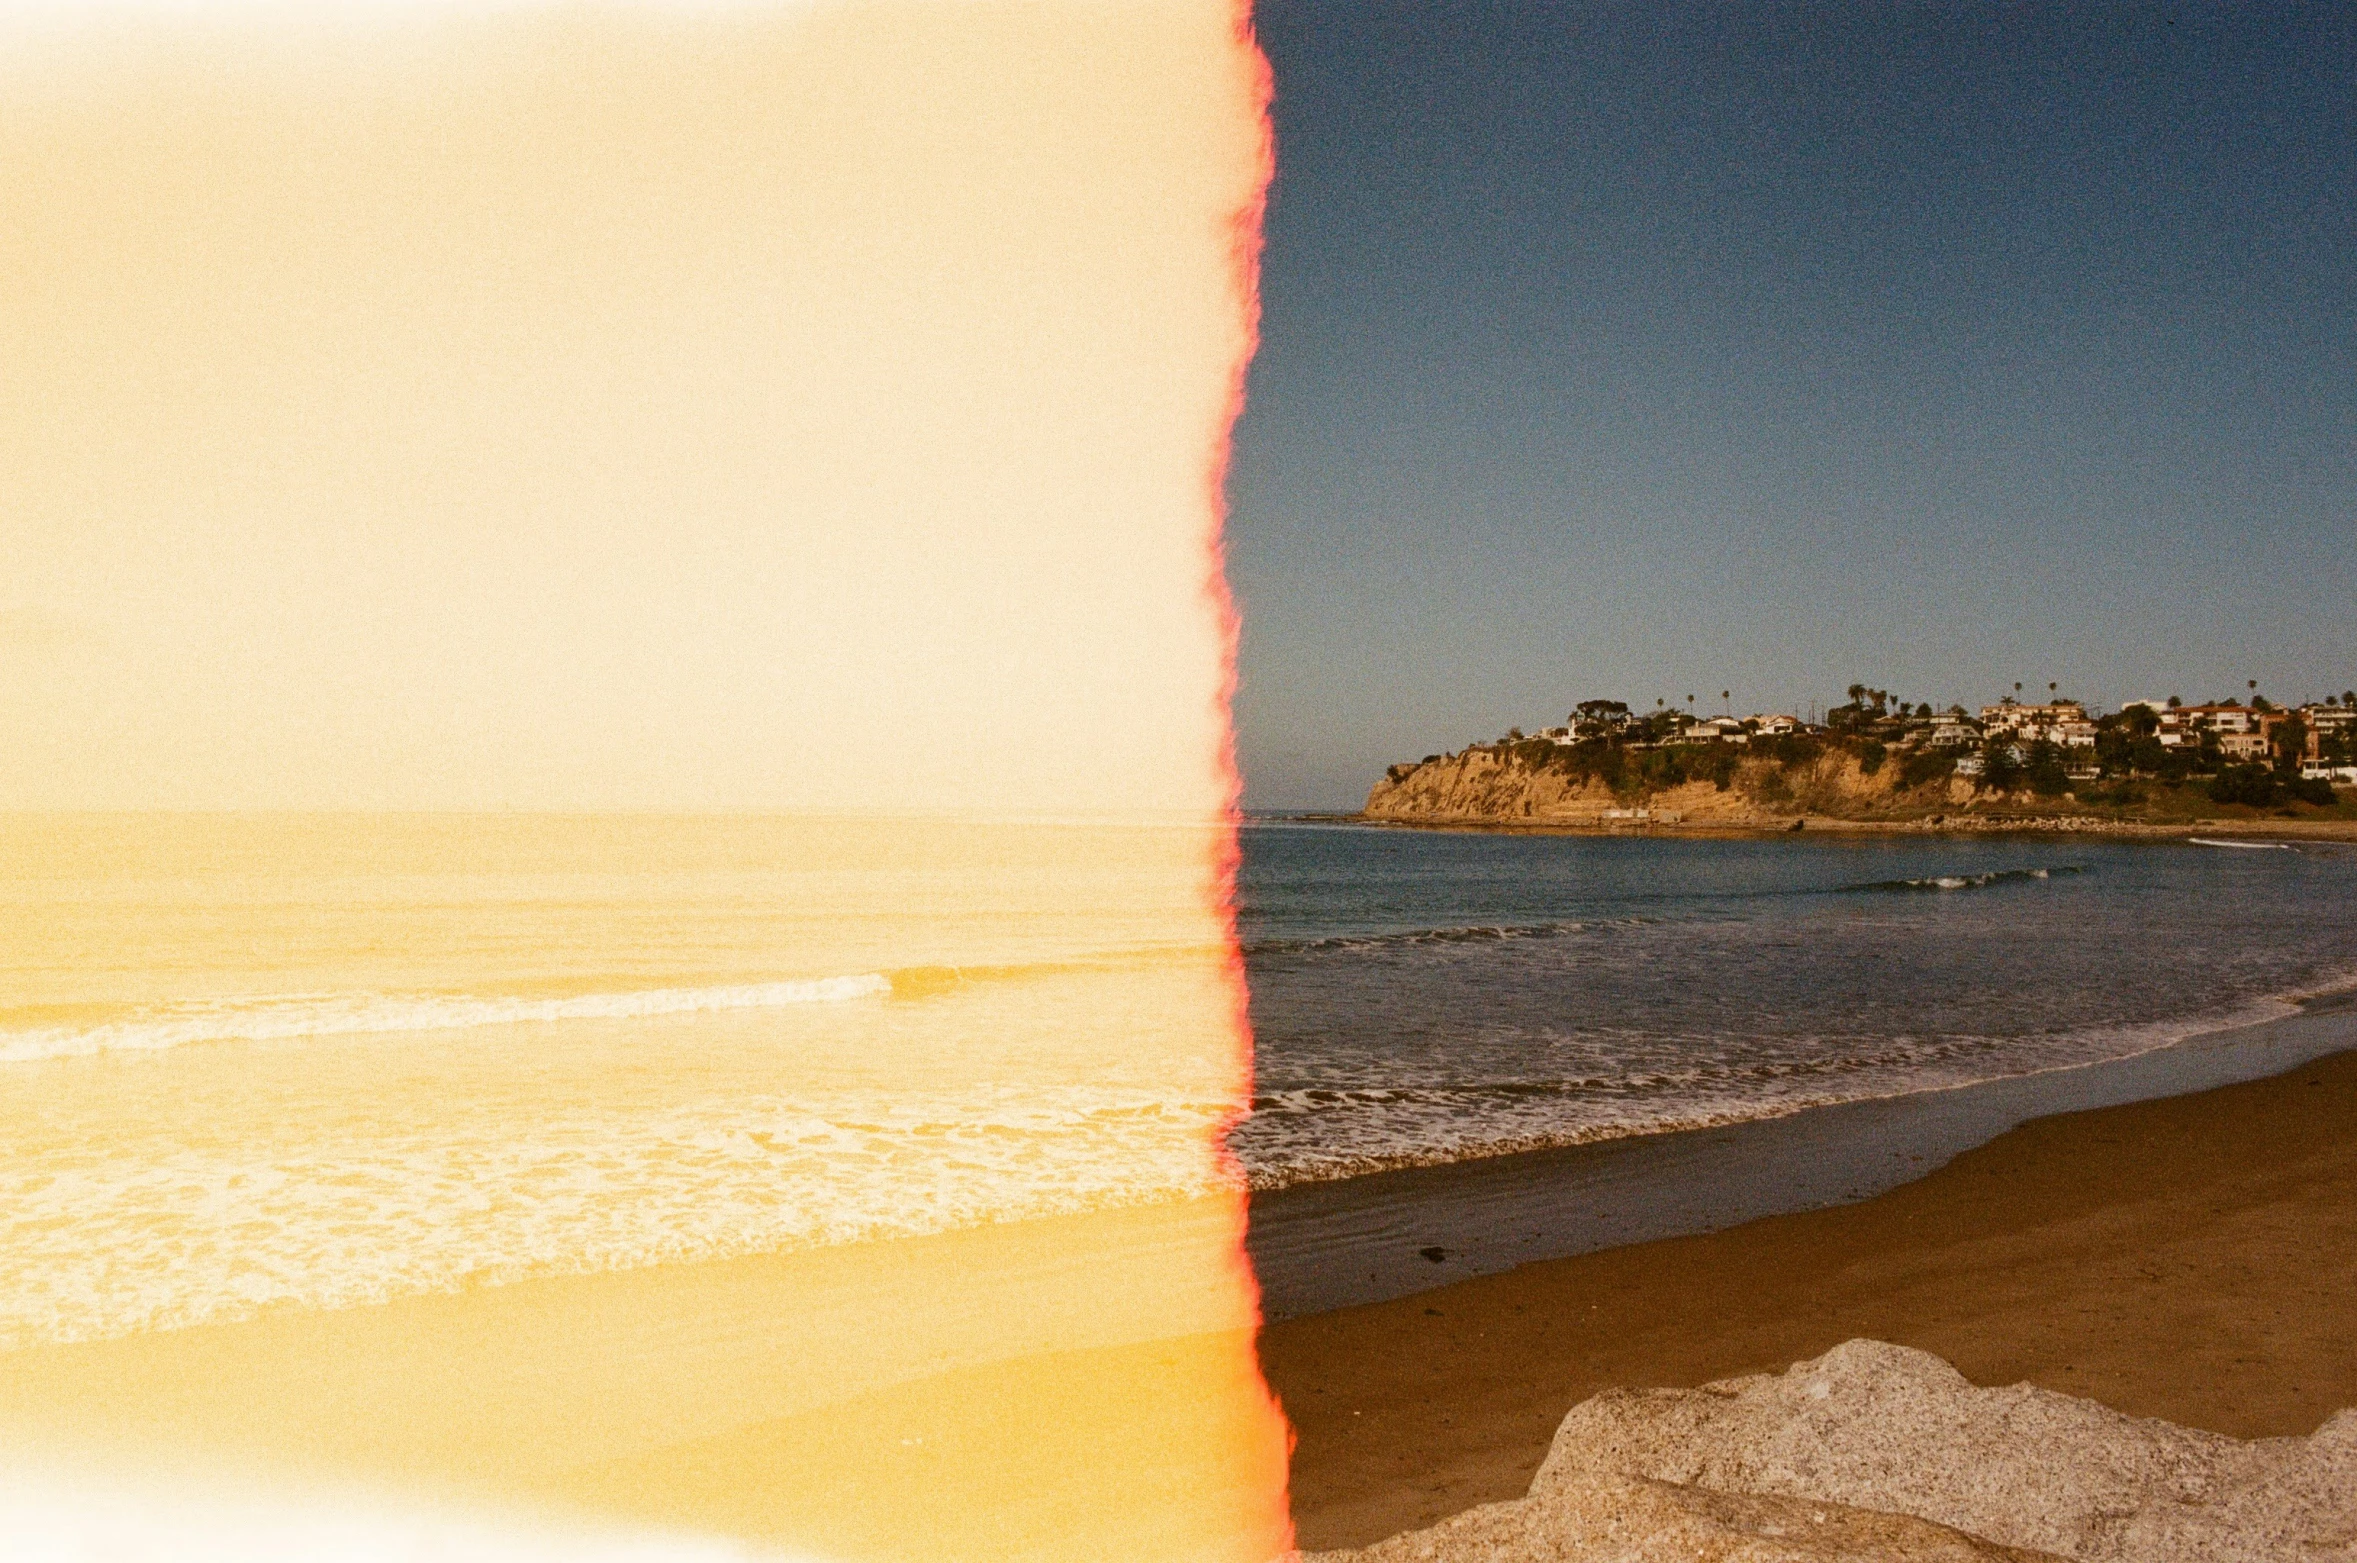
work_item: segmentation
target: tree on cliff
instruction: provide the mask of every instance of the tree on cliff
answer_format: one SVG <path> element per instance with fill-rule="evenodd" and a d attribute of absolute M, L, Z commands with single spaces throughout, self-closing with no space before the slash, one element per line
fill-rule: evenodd
<path fill-rule="evenodd" d="M 2043 797 L 2059 796 L 2068 789 L 2069 781 L 2060 748 L 2049 741 L 2039 740 L 2031 745 L 2025 769 L 2025 778 L 2033 791 Z"/>
<path fill-rule="evenodd" d="M 2009 741 L 1997 740 L 1989 743 L 1984 753 L 1980 787 L 1984 790 L 2003 793 L 2014 790 L 2022 784 L 2022 766 L 2014 746 Z"/>
<path fill-rule="evenodd" d="M 2308 724 L 2295 711 L 2276 727 L 2272 740 L 2278 771 L 2295 774 L 2307 748 L 2309 735 Z"/>

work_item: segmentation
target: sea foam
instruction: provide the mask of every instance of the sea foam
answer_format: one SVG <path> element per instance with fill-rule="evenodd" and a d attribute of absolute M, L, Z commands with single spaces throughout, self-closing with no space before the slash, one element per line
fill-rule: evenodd
<path fill-rule="evenodd" d="M 525 1023 L 640 1018 L 854 1001 L 890 994 L 892 980 L 881 972 L 750 984 L 661 988 L 552 997 L 480 995 L 410 995 L 268 996 L 160 1004 L 94 1025 L 0 1030 L 0 1063 L 20 1063 L 121 1051 L 158 1051 L 191 1044 L 446 1031 Z"/>

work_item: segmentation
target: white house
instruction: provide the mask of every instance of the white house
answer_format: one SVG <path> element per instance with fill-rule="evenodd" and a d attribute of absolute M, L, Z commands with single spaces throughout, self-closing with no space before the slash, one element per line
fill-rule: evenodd
<path fill-rule="evenodd" d="M 2300 708 L 2298 714 L 2309 732 L 2312 753 L 2318 741 L 2346 735 L 2357 730 L 2357 706 L 2311 704 Z"/>
<path fill-rule="evenodd" d="M 2008 700 L 1981 709 L 1981 725 L 1991 734 L 2013 734 L 2027 741 L 2046 741 L 2070 747 L 2094 747 L 2096 731 L 2082 702 L 2063 700 L 2041 705 L 2027 705 Z"/>

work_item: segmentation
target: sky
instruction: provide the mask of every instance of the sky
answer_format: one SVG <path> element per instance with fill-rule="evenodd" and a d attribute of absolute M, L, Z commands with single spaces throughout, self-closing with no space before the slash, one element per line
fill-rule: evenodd
<path fill-rule="evenodd" d="M 1941 706 L 2047 686 L 2104 705 L 2138 697 L 2317 696 L 2357 684 L 2357 9 L 2341 6 L 1702 5 L 1261 0 L 1257 29 L 1275 70 L 1278 158 L 1264 252 L 1262 336 L 1232 469 L 1228 564 L 1244 621 L 1235 718 L 1248 807 L 1355 807 L 1386 764 L 1557 721 L 1584 697 L 1807 713 L 1858 681 Z"/>
<path fill-rule="evenodd" d="M 1217 575 L 1215 479 L 1250 342 L 1248 271 L 1237 236 L 1268 177 L 1263 71 L 1225 2 L 763 5 L 376 4 L 320 8 L 297 30 L 263 0 L 142 4 L 26 24 L 0 8 L 0 808 L 778 808 L 1217 813 L 1226 806 L 1229 622 Z"/>

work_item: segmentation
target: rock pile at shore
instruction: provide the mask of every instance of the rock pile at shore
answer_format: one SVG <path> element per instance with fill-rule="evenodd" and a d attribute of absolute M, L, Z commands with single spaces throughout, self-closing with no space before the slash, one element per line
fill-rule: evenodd
<path fill-rule="evenodd" d="M 1569 1413 L 1525 1499 L 1486 1506 L 1358 1552 L 1314 1554 L 1309 1563 L 1650 1563 L 1671 1558 L 1731 1563 L 2073 1559 L 2080 1563 L 2357 1563 L 2357 1410 L 2341 1411 L 2311 1437 L 2246 1441 L 2121 1414 L 2097 1403 L 2023 1385 L 1982 1390 L 1929 1353 L 1860 1339 L 1782 1373 L 1731 1380 L 1694 1390 L 1614 1390 L 1594 1397 Z"/>

